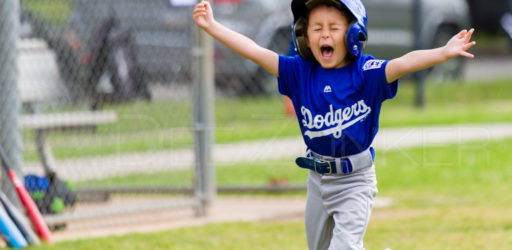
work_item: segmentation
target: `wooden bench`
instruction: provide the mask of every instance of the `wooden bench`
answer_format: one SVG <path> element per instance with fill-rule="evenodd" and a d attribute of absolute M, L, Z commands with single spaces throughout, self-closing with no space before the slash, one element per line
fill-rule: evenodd
<path fill-rule="evenodd" d="M 22 130 L 34 130 L 35 134 L 35 142 L 41 163 L 46 170 L 52 169 L 54 159 L 51 147 L 46 139 L 46 134 L 51 131 L 70 130 L 89 128 L 102 124 L 113 123 L 117 121 L 117 116 L 115 112 L 107 110 L 100 110 L 76 111 L 53 113 L 40 113 L 41 108 L 50 105 L 60 105 L 67 100 L 71 100 L 60 76 L 55 55 L 43 40 L 37 39 L 18 40 L 18 69 L 19 73 L 18 88 L 23 106 L 26 108 L 26 112 L 21 114 L 18 121 Z"/>

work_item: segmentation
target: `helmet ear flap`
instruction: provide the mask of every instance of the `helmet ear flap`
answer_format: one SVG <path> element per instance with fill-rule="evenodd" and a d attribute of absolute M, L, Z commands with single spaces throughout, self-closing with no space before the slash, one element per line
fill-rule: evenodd
<path fill-rule="evenodd" d="M 294 40 L 295 47 L 300 56 L 305 59 L 308 60 L 314 61 L 315 59 L 309 47 L 307 46 L 306 39 L 307 20 L 303 17 L 300 17 L 295 23 L 293 28 L 294 34 Z"/>
<path fill-rule="evenodd" d="M 360 24 L 356 22 L 355 24 L 351 25 L 347 33 L 346 40 L 346 42 L 347 48 L 350 53 L 348 53 L 351 57 L 356 59 L 360 57 L 361 57 L 362 54 L 365 48 L 368 37 L 366 30 Z"/>

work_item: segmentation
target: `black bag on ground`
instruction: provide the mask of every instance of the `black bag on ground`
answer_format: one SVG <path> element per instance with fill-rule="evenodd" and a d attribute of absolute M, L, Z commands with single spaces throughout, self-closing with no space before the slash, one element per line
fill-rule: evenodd
<path fill-rule="evenodd" d="M 66 209 L 71 208 L 77 203 L 77 195 L 70 182 L 64 182 L 54 174 L 49 174 L 48 177 L 43 177 L 35 175 L 29 175 L 25 176 L 25 187 L 32 197 L 36 205 L 42 214 L 56 214 L 64 212 Z"/>

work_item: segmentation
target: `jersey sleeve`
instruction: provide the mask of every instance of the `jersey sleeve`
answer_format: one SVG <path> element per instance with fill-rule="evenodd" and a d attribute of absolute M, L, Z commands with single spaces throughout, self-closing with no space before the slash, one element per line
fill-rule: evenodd
<path fill-rule="evenodd" d="M 279 92 L 283 95 L 290 96 L 292 91 L 297 88 L 298 82 L 298 77 L 299 67 L 298 58 L 294 57 L 279 55 L 278 78 L 278 88 Z"/>
<path fill-rule="evenodd" d="M 388 83 L 386 78 L 385 69 L 389 61 L 385 60 L 380 60 L 376 59 L 371 56 L 364 56 L 360 62 L 360 68 L 365 84 L 375 91 L 377 91 L 376 94 L 380 99 L 382 101 L 393 98 L 396 96 L 398 88 L 398 79 L 391 83 Z"/>

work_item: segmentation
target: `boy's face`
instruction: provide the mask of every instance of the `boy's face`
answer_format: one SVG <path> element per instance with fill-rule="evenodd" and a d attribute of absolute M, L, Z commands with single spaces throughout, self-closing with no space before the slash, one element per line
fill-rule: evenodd
<path fill-rule="evenodd" d="M 332 68 L 339 68 L 344 66 L 348 63 L 347 56 L 347 50 L 345 46 L 345 37 L 347 32 L 348 26 L 347 18 L 343 15 L 341 11 L 334 7 L 323 5 L 319 5 L 310 11 L 307 30 L 306 42 L 313 54 L 315 58 L 323 68 L 331 69 Z"/>

